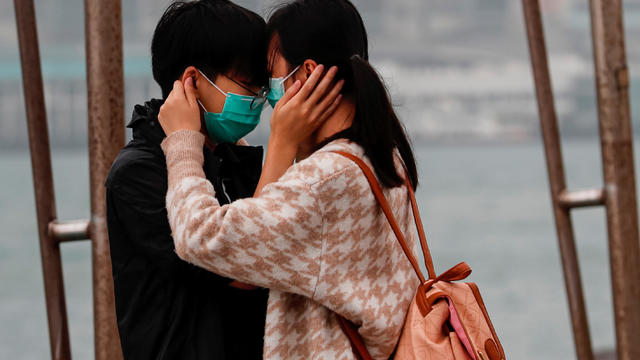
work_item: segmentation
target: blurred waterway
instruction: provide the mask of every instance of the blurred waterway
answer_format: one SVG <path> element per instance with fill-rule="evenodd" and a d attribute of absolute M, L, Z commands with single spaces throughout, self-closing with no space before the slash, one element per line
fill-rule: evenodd
<path fill-rule="evenodd" d="M 552 215 L 542 146 L 538 142 L 523 145 L 449 146 L 423 144 L 416 147 L 421 179 L 418 197 L 436 266 L 440 272 L 461 261 L 467 261 L 474 270 L 471 279 L 479 284 L 495 325 L 509 358 L 523 360 L 546 360 L 575 358 Z M 0 359 L 47 359 L 49 349 L 29 157 L 27 152 L 5 152 L 0 154 L 0 227 L 2 234 L 0 245 L 0 347 Z M 579 210 L 574 216 L 593 342 L 597 349 L 613 347 L 614 339 L 604 210 Z M 92 359 L 93 339 L 90 254 L 88 242 L 63 245 L 64 272 L 73 356 L 77 359 Z M 85 151 L 54 150 L 53 159 L 59 219 L 67 220 L 86 217 L 88 213 L 88 159 Z M 599 148 L 595 139 L 564 141 L 570 187 L 574 189 L 602 185 Z"/>

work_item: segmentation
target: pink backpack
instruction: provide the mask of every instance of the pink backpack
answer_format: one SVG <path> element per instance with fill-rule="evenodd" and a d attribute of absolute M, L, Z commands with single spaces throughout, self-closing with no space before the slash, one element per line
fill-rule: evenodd
<path fill-rule="evenodd" d="M 464 261 L 439 276 L 435 276 L 435 271 L 423 228 L 413 188 L 406 178 L 405 183 L 408 189 L 414 216 L 429 278 L 425 279 L 414 256 L 410 250 L 378 182 L 371 169 L 359 158 L 349 153 L 337 151 L 336 153 L 346 157 L 357 163 L 364 173 L 403 250 L 411 263 L 421 283 L 411 303 L 397 347 L 392 358 L 400 360 L 409 359 L 442 360 L 502 360 L 506 358 L 477 287 L 474 283 L 453 283 L 469 276 L 471 269 Z M 363 340 L 352 323 L 336 313 L 343 330 L 350 340 L 356 357 L 363 360 L 372 360 Z"/>

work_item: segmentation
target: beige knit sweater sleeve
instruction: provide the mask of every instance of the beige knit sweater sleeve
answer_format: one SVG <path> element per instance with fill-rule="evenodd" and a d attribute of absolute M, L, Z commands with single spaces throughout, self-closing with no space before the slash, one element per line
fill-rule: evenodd
<path fill-rule="evenodd" d="M 161 144 L 166 156 L 169 180 L 167 199 L 168 218 L 172 229 L 177 254 L 186 261 L 221 275 L 254 285 L 301 295 L 312 298 L 320 271 L 320 255 L 322 247 L 322 211 L 317 200 L 317 196 L 309 185 L 293 178 L 268 185 L 261 192 L 259 197 L 235 201 L 230 205 L 221 206 L 216 199 L 213 186 L 208 182 L 202 169 L 204 136 L 197 132 L 184 130 L 172 134 Z"/>

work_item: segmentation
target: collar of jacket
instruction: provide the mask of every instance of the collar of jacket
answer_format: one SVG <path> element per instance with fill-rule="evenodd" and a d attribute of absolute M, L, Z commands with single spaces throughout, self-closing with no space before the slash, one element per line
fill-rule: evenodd
<path fill-rule="evenodd" d="M 166 136 L 158 120 L 158 115 L 160 108 L 164 102 L 164 100 L 152 99 L 143 105 L 136 105 L 133 112 L 131 121 L 127 125 L 127 127 L 132 129 L 134 139 L 144 141 L 159 146 Z"/>
<path fill-rule="evenodd" d="M 226 186 L 230 180 L 233 185 L 226 197 L 227 202 L 220 199 L 222 204 L 241 198 L 252 196 L 260 176 L 262 168 L 263 150 L 262 146 L 243 146 L 227 143 L 217 145 L 213 152 L 206 147 L 203 149 L 205 160 L 203 168 L 207 176 L 218 192 Z M 134 142 L 141 143 L 151 151 L 164 158 L 160 145 L 166 136 L 157 118 L 160 108 L 165 101 L 157 99 L 152 99 L 143 105 L 136 105 L 133 112 L 132 118 L 127 127 L 132 129 Z"/>

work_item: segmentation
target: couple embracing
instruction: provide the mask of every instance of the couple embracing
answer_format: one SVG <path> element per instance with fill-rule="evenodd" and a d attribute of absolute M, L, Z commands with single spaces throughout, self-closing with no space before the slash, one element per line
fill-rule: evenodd
<path fill-rule="evenodd" d="M 418 281 L 359 166 L 335 151 L 356 155 L 372 168 L 410 247 L 417 250 L 411 206 L 405 180 L 415 189 L 418 183 L 414 154 L 382 81 L 368 61 L 368 39 L 361 16 L 349 0 L 296 0 L 277 7 L 268 20 L 227 0 L 200 0 L 174 3 L 166 11 L 157 26 L 151 46 L 153 74 L 162 90 L 164 100 L 152 100 L 136 107 L 130 124 L 134 139 L 119 153 L 107 180 L 107 209 L 119 331 L 125 359 L 352 359 L 357 358 L 336 314 L 354 324 L 373 359 L 387 359 L 396 347 Z M 270 137 L 263 162 L 263 148 L 250 146 L 242 139 L 257 126 L 264 106 L 273 106 Z"/>

